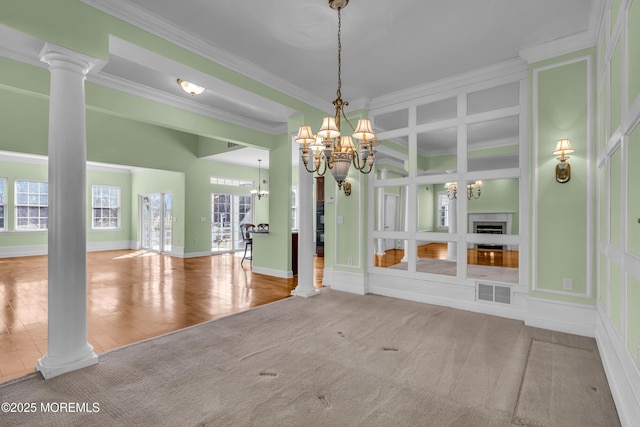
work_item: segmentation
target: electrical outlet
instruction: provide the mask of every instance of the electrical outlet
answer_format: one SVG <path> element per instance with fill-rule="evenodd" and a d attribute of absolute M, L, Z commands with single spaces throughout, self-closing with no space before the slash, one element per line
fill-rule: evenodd
<path fill-rule="evenodd" d="M 573 289 L 572 279 L 568 278 L 564 278 L 563 281 L 563 290 L 568 291 L 574 290 Z"/>
<path fill-rule="evenodd" d="M 202 217 L 200 218 L 201 222 L 206 222 L 206 217 Z"/>
<path fill-rule="evenodd" d="M 349 266 L 353 265 L 353 259 L 352 257 L 348 257 L 348 260 L 347 261 Z"/>

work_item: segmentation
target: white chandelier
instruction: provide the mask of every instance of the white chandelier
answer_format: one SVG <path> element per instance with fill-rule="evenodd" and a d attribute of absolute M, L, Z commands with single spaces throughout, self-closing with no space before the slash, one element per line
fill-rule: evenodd
<path fill-rule="evenodd" d="M 344 112 L 344 108 L 349 103 L 341 99 L 341 10 L 348 5 L 349 0 L 329 0 L 329 6 L 338 12 L 338 82 L 337 97 L 333 102 L 335 109 L 335 116 L 323 118 L 322 125 L 317 134 L 313 133 L 310 126 L 306 125 L 300 126 L 296 140 L 300 145 L 301 158 L 307 171 L 323 176 L 328 168 L 337 182 L 339 190 L 344 185 L 344 192 L 348 195 L 350 185 L 345 181 L 351 165 L 363 174 L 367 174 L 372 171 L 375 160 L 375 151 L 372 146 L 379 144 L 375 139 L 375 134 L 368 119 L 360 119 L 352 136 L 341 136 L 340 120 L 342 115 L 349 126 L 353 129 Z M 353 142 L 353 138 L 358 141 L 357 146 Z"/>

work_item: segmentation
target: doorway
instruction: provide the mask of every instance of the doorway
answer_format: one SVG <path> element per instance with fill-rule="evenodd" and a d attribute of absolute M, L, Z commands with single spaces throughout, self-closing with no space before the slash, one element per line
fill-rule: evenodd
<path fill-rule="evenodd" d="M 385 194 L 384 199 L 384 231 L 397 231 L 398 210 L 399 196 L 394 194 Z M 395 240 L 393 239 L 385 239 L 384 249 L 387 250 L 396 248 Z"/>
<path fill-rule="evenodd" d="M 153 194 L 139 195 L 139 220 L 141 249 L 149 250 L 162 253 L 171 252 L 172 246 L 172 197 L 171 193 L 151 193 Z"/>

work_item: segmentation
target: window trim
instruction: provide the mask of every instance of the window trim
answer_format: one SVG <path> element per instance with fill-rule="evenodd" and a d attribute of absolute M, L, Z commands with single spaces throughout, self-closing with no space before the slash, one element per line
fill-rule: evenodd
<path fill-rule="evenodd" d="M 91 185 L 91 231 L 114 231 L 121 230 L 122 211 L 121 200 L 121 187 L 116 185 L 96 184 Z M 94 192 L 96 187 L 105 188 L 105 187 L 110 189 L 115 188 L 117 191 L 117 206 L 118 207 L 114 208 L 110 206 L 106 207 L 102 206 L 95 206 L 94 201 Z M 107 226 L 105 227 L 95 227 L 95 218 L 96 220 L 95 211 L 96 209 L 117 209 L 117 218 L 116 216 L 117 223 L 116 227 Z"/>
<path fill-rule="evenodd" d="M 31 233 L 36 232 L 44 232 L 48 231 L 48 194 L 48 180 L 30 179 L 15 179 L 14 184 L 14 231 L 19 232 Z M 31 183 L 36 183 L 40 184 L 44 183 L 47 184 L 47 205 L 33 205 L 29 203 L 25 204 L 18 203 L 18 195 L 23 193 L 18 191 L 18 184 L 22 182 L 27 183 L 27 187 Z M 47 217 L 42 217 L 38 216 L 38 219 L 46 218 L 46 227 L 33 229 L 31 228 L 21 228 L 18 224 L 18 220 L 23 217 L 19 217 L 18 213 L 19 208 L 25 206 L 28 208 L 35 207 L 40 208 L 47 207 Z M 31 193 L 27 192 L 27 196 Z M 45 194 L 40 192 L 37 194 Z"/>

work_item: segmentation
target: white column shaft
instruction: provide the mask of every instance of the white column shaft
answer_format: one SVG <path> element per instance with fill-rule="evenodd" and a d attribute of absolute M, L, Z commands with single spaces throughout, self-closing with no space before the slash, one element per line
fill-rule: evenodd
<path fill-rule="evenodd" d="M 291 294 L 296 296 L 309 297 L 319 293 L 314 284 L 314 259 L 315 249 L 313 239 L 313 221 L 314 211 L 313 188 L 313 174 L 307 172 L 301 159 L 299 165 L 298 189 L 299 213 L 298 250 L 298 284 Z"/>
<path fill-rule="evenodd" d="M 91 63 L 62 49 L 51 49 L 48 45 L 42 59 L 50 65 L 51 76 L 48 154 L 49 158 L 48 259 L 48 353 L 38 361 L 37 368 L 47 378 L 97 363 L 97 357 L 87 341 L 86 205 L 86 137 L 84 80 Z"/>
<path fill-rule="evenodd" d="M 457 227 L 457 213 L 456 211 L 457 199 L 453 199 L 449 201 L 449 210 L 448 214 L 449 224 L 448 232 L 451 234 L 456 233 Z M 447 246 L 448 246 L 448 251 L 447 258 L 450 260 L 457 260 L 457 247 L 455 242 L 449 242 Z M 458 197 L 460 194 L 458 192 Z M 466 194 L 461 194 L 464 196 Z"/>

